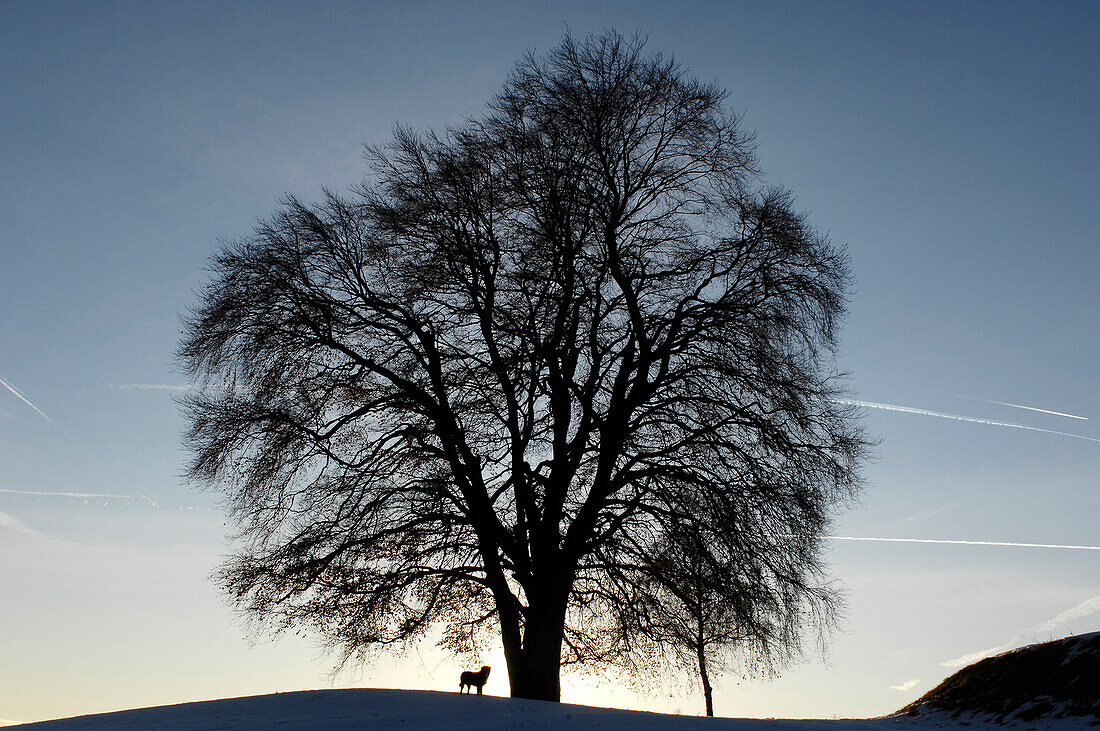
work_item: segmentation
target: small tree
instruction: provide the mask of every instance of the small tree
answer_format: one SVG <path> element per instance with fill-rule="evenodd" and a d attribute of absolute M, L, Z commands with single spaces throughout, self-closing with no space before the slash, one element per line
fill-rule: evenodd
<path fill-rule="evenodd" d="M 222 573 L 226 589 L 248 610 L 281 626 L 312 625 L 349 659 L 442 626 L 452 647 L 491 627 L 500 632 L 513 696 L 558 700 L 561 662 L 614 662 L 630 655 L 644 626 L 617 621 L 642 596 L 666 530 L 692 520 L 714 556 L 737 557 L 739 574 L 755 582 L 751 596 L 733 587 L 721 599 L 816 604 L 821 538 L 832 508 L 854 491 L 864 444 L 830 366 L 847 275 L 843 255 L 793 211 L 789 194 L 759 183 L 750 139 L 722 106 L 724 91 L 691 79 L 669 58 L 642 55 L 642 43 L 610 33 L 523 60 L 483 117 L 439 136 L 400 129 L 389 146 L 367 150 L 373 173 L 349 198 L 329 192 L 318 206 L 289 198 L 276 214 L 214 258 L 212 280 L 189 318 L 179 356 L 198 387 L 186 400 L 192 479 L 224 488 L 244 542 Z"/>
<path fill-rule="evenodd" d="M 730 669 L 733 664 L 752 673 L 770 673 L 795 657 L 799 647 L 798 636 L 804 625 L 830 626 L 836 603 L 831 591 L 806 586 L 785 594 L 760 590 L 768 584 L 752 572 L 755 561 L 714 554 L 713 547 L 720 544 L 707 538 L 705 528 L 686 521 L 665 532 L 663 546 L 645 572 L 646 580 L 638 583 L 639 597 L 626 614 L 626 621 L 633 626 L 633 633 L 654 642 L 658 652 L 682 667 L 693 668 L 699 678 L 708 717 L 714 715 L 712 674 Z M 820 613 L 810 622 L 801 613 L 807 609 Z M 817 593 L 812 601 L 806 601 L 806 593 Z"/>

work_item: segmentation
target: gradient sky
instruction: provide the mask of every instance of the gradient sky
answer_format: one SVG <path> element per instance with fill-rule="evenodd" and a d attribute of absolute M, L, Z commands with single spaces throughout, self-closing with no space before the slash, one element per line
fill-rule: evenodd
<path fill-rule="evenodd" d="M 181 419 L 170 395 L 184 380 L 172 367 L 180 323 L 219 240 L 246 234 L 284 192 L 315 199 L 323 185 L 346 190 L 362 174 L 361 144 L 386 140 L 395 122 L 436 129 L 479 113 L 521 54 L 605 28 L 649 33 L 651 49 L 671 52 L 698 77 L 727 86 L 731 105 L 756 132 L 767 179 L 791 187 L 812 223 L 848 248 L 856 280 L 840 358 L 879 445 L 861 501 L 837 517 L 835 536 L 1100 546 L 1100 368 L 1100 168 L 1099 7 L 1094 3 L 552 3 L 284 4 L 8 2 L 0 5 L 0 719 L 20 721 L 191 700 L 340 684 L 453 689 L 460 664 L 429 646 L 330 678 L 331 662 L 308 636 L 267 642 L 243 623 L 207 578 L 231 543 L 216 497 L 182 483 Z M 723 677 L 715 694 L 718 714 L 744 716 L 865 716 L 891 712 L 934 686 L 968 654 L 1100 629 L 1100 550 L 948 543 L 834 541 L 830 553 L 833 574 L 848 592 L 847 620 L 827 650 L 770 682 Z M 696 688 L 667 684 L 631 690 L 618 683 L 566 676 L 563 700 L 701 713 Z M 508 692 L 500 653 L 485 659 L 498 668 L 486 692 Z"/>

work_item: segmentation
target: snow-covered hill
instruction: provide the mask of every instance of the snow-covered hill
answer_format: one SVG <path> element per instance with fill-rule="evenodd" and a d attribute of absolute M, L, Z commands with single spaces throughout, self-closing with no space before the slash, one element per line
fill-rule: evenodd
<path fill-rule="evenodd" d="M 1038 726 L 1059 719 L 1085 726 L 1100 727 L 1100 631 L 1024 647 L 976 662 L 955 673 L 915 702 L 900 711 L 896 716 L 916 719 L 932 719 L 977 720 Z"/>
<path fill-rule="evenodd" d="M 753 728 L 768 731 L 842 731 L 939 728 L 956 725 L 939 714 L 918 720 L 901 717 L 859 720 L 712 719 L 453 693 L 379 689 L 345 689 L 298 692 L 199 702 L 124 711 L 34 723 L 9 728 L 39 731 L 155 731 L 244 730 L 367 729 L 373 731 L 425 729 L 485 730 L 504 729 L 627 729 L 631 731 L 664 730 L 748 731 Z M 1026 727 L 1058 729 L 1080 728 L 1076 722 L 1066 719 Z M 971 722 L 969 729 L 1000 728 Z"/>
<path fill-rule="evenodd" d="M 307 691 L 198 702 L 70 718 L 11 727 L 39 731 L 147 731 L 357 729 L 451 729 L 460 730 L 525 729 L 590 729 L 746 731 L 750 729 L 806 731 L 840 731 L 966 727 L 971 730 L 1010 727 L 1032 729 L 1100 728 L 1100 632 L 1027 647 L 983 660 L 956 673 L 918 701 L 889 717 L 861 720 L 713 719 L 454 693 L 382 689 L 352 689 Z"/>
<path fill-rule="evenodd" d="M 797 721 L 702 718 L 453 693 L 379 689 L 346 689 L 340 690 L 307 691 L 173 705 L 35 723 L 10 728 L 40 731 L 172 731 L 280 729 L 367 729 L 374 730 L 448 729 L 478 731 L 489 729 L 617 729 L 646 730 L 705 729 L 715 731 L 762 728 L 811 730 L 825 728 L 838 730 L 883 728 L 882 721 Z"/>

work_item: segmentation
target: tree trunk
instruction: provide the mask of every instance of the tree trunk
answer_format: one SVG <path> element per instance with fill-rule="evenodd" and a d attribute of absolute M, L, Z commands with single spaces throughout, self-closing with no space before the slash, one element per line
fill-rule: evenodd
<path fill-rule="evenodd" d="M 518 653 L 505 650 L 510 680 L 511 697 L 560 702 L 560 672 L 561 650 L 563 640 L 566 600 L 542 596 L 530 604 L 523 634 L 523 643 Z"/>
<path fill-rule="evenodd" d="M 713 710 L 712 689 L 706 667 L 705 646 L 701 643 L 697 648 L 700 676 L 705 698 L 706 710 L 706 715 L 712 718 L 714 714 Z"/>
<path fill-rule="evenodd" d="M 505 655 L 509 680 L 509 687 L 514 690 L 522 681 L 523 675 L 523 666 L 522 641 L 520 629 L 519 615 L 511 601 L 511 594 L 506 594 L 507 600 L 498 595 L 497 600 L 498 614 L 500 618 L 504 653 Z"/>

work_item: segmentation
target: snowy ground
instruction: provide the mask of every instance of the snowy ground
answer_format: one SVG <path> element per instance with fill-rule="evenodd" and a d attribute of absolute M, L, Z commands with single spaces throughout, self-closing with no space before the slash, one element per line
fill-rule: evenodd
<path fill-rule="evenodd" d="M 307 691 L 199 702 L 69 718 L 10 727 L 40 731 L 171 731 L 281 729 L 478 729 L 620 729 L 641 730 L 706 729 L 710 731 L 759 729 L 812 731 L 819 729 L 846 731 L 861 729 L 926 729 L 964 726 L 969 729 L 998 728 L 1006 727 L 928 718 L 916 723 L 897 719 L 841 720 L 720 719 L 671 715 L 443 692 L 373 689 Z M 1016 728 L 1061 729 L 1082 728 L 1082 722 L 1069 719 L 1022 726 Z"/>

